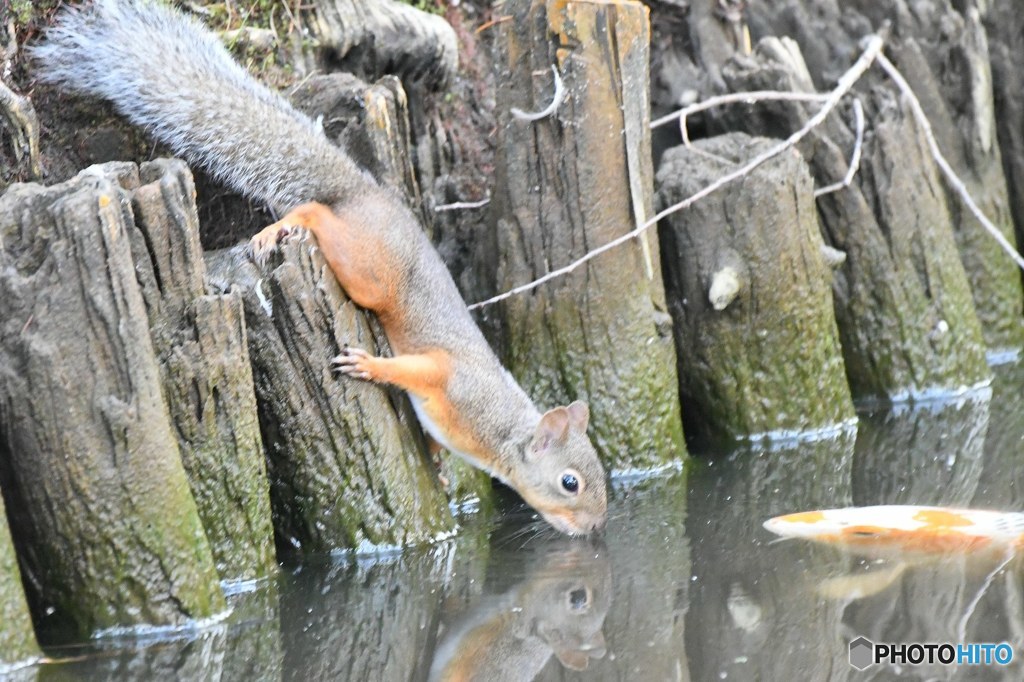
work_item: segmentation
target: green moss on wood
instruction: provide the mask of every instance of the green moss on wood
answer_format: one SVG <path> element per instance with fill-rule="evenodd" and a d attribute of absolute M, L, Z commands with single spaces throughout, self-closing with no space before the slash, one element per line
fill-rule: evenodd
<path fill-rule="evenodd" d="M 823 258 L 810 177 L 801 157 L 789 153 L 765 164 L 728 192 L 719 192 L 665 219 L 661 231 L 667 293 L 674 322 L 687 428 L 691 435 L 726 440 L 782 432 L 796 432 L 834 427 L 854 417 L 830 294 L 831 274 Z M 714 158 L 681 146 L 667 152 L 657 175 L 662 204 L 674 204 L 733 168 L 738 159 L 758 154 L 773 143 L 734 133 L 700 143 Z M 716 309 L 709 298 L 714 282 L 727 271 L 732 273 L 739 290 L 721 311 Z"/>
<path fill-rule="evenodd" d="M 0 498 L 0 672 L 6 667 L 29 662 L 40 655 L 26 601 L 16 554 L 9 531 L 3 503 Z"/>

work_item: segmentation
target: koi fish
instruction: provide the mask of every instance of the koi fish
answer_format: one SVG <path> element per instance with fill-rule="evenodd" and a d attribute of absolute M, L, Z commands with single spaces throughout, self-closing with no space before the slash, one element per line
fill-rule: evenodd
<path fill-rule="evenodd" d="M 859 554 L 878 555 L 882 554 L 919 555 L 997 551 L 1012 553 L 1024 546 L 1024 513 L 905 505 L 886 505 L 811 511 L 779 516 L 765 521 L 763 525 L 769 531 L 785 538 L 801 538 L 834 545 Z"/>

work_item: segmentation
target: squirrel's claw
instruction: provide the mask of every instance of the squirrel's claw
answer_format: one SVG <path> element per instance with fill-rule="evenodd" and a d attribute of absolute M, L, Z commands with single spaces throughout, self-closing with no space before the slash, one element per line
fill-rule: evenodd
<path fill-rule="evenodd" d="M 264 266 L 271 253 L 275 251 L 279 243 L 285 242 L 293 236 L 299 235 L 304 241 L 307 237 L 307 231 L 298 226 L 283 223 L 279 221 L 266 227 L 250 239 L 247 251 L 250 258 L 256 262 L 260 267 Z"/>
<path fill-rule="evenodd" d="M 342 373 L 351 377 L 364 380 L 373 380 L 371 364 L 375 358 L 366 351 L 356 347 L 345 346 L 340 354 L 331 359 L 331 364 L 333 371 Z"/>

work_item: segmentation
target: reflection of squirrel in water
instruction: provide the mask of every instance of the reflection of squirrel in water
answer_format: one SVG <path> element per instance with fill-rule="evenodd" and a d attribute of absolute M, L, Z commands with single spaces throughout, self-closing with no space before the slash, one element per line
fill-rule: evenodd
<path fill-rule="evenodd" d="M 606 548 L 586 541 L 557 538 L 551 547 L 535 547 L 529 551 L 537 554 L 528 567 L 523 580 L 502 594 L 483 598 L 446 630 L 435 652 L 428 677 L 431 682 L 462 680 L 533 680 L 545 667 L 553 654 L 564 668 L 586 670 L 593 659 L 601 659 L 606 653 L 603 625 L 612 600 L 612 572 Z"/>
<path fill-rule="evenodd" d="M 586 534 L 603 526 L 607 515 L 604 472 L 586 433 L 589 411 L 582 401 L 541 413 L 500 364 L 471 317 L 447 269 L 406 206 L 393 190 L 379 185 L 327 139 L 320 128 L 236 64 L 216 38 L 197 23 L 159 5 L 145 1 L 99 0 L 83 9 L 65 11 L 48 34 L 48 41 L 34 50 L 44 78 L 75 92 L 109 99 L 121 113 L 249 197 L 265 202 L 286 216 L 255 236 L 250 247 L 258 260 L 263 260 L 281 239 L 298 230 L 311 231 L 337 279 L 354 302 L 377 313 L 396 357 L 379 359 L 357 348 L 346 348 L 333 360 L 336 368 L 351 377 L 394 385 L 408 392 L 423 427 L 436 442 L 510 485 L 558 530 Z"/>

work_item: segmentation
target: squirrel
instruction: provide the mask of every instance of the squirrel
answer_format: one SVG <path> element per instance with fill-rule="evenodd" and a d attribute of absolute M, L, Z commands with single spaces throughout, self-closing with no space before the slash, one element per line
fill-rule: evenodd
<path fill-rule="evenodd" d="M 560 536 L 521 555 L 528 560 L 522 568 L 522 579 L 500 593 L 486 594 L 472 601 L 468 609 L 444 628 L 434 651 L 427 679 L 431 682 L 446 682 L 458 680 L 532 680 L 539 677 L 553 655 L 565 670 L 583 671 L 608 653 L 603 631 L 605 619 L 612 604 L 613 576 L 608 552 L 600 540 L 581 542 Z M 491 563 L 501 563 L 503 575 L 509 574 L 507 553 L 498 552 L 491 555 Z"/>
<path fill-rule="evenodd" d="M 381 185 L 324 135 L 323 129 L 253 77 L 233 59 L 215 35 L 192 18 L 149 0 L 97 0 L 82 7 L 65 9 L 32 54 L 43 79 L 74 93 L 109 100 L 119 113 L 247 197 L 265 203 L 283 218 L 252 237 L 249 250 L 261 264 L 281 240 L 305 230 L 314 236 L 323 256 L 352 302 L 377 314 L 395 356 L 375 357 L 362 349 L 346 347 L 331 362 L 337 371 L 357 379 L 396 386 L 408 393 L 422 428 L 432 441 L 510 486 L 548 522 L 563 533 L 585 535 L 604 527 L 607 515 L 605 470 L 586 434 L 590 409 L 580 401 L 541 412 L 500 363 L 472 318 L 448 270 L 414 216 L 394 189 Z"/>

